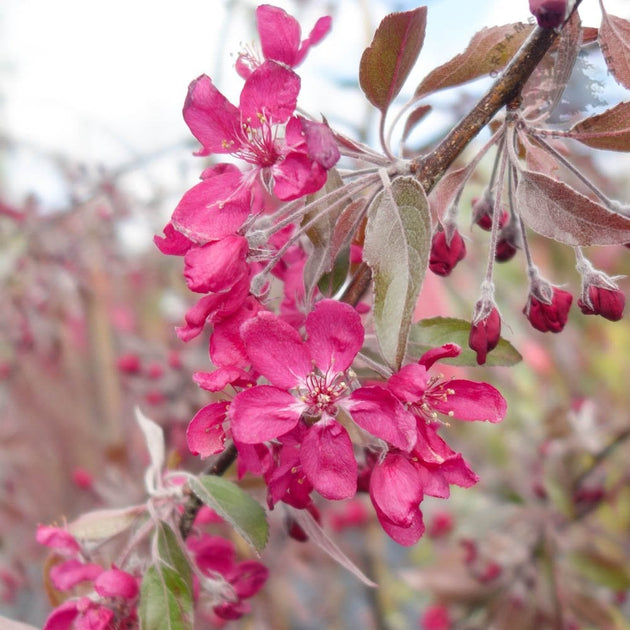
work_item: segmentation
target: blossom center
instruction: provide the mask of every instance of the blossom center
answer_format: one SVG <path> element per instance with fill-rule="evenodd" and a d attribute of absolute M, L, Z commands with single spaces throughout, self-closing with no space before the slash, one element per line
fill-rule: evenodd
<path fill-rule="evenodd" d="M 257 115 L 259 125 L 252 125 L 250 120 L 242 121 L 239 137 L 241 141 L 240 147 L 233 154 L 247 162 L 262 168 L 269 167 L 276 163 L 280 157 L 280 153 L 276 141 L 276 132 L 262 112 Z"/>
<path fill-rule="evenodd" d="M 348 385 L 345 381 L 341 372 L 333 375 L 312 372 L 306 378 L 300 390 L 300 399 L 307 405 L 303 415 L 316 421 L 325 413 L 330 416 L 334 417 L 337 413 L 336 401 L 347 391 Z"/>
<path fill-rule="evenodd" d="M 455 394 L 454 390 L 448 387 L 449 381 L 443 380 L 443 375 L 431 377 L 421 398 L 417 401 L 411 403 L 410 408 L 415 414 L 423 417 L 428 420 L 433 421 L 437 419 L 437 413 L 435 407 L 443 409 L 444 405 L 447 401 L 449 396 Z M 447 414 L 452 416 L 452 411 Z"/>

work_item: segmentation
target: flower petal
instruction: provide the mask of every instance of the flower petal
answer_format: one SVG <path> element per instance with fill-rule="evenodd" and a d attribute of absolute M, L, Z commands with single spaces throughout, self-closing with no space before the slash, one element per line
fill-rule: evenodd
<path fill-rule="evenodd" d="M 404 402 L 415 402 L 421 399 L 425 393 L 429 378 L 426 368 L 418 363 L 412 363 L 404 366 L 397 372 L 392 375 L 387 383 L 388 389 L 400 400 Z"/>
<path fill-rule="evenodd" d="M 411 546 L 418 542 L 425 530 L 422 513 L 417 506 L 411 513 L 411 523 L 407 526 L 402 526 L 397 524 L 390 520 L 375 506 L 375 510 L 380 523 L 384 531 L 397 543 L 404 546 Z"/>
<path fill-rule="evenodd" d="M 389 453 L 381 463 L 376 465 L 372 472 L 369 491 L 372 502 L 389 520 L 396 524 L 406 527 L 411 525 L 414 511 L 418 506 L 423 496 L 423 492 L 418 470 L 403 454 Z"/>
<path fill-rule="evenodd" d="M 279 61 L 291 67 L 295 65 L 298 51 L 300 44 L 301 30 L 298 21 L 282 9 L 269 5 L 260 5 L 256 11 L 258 32 L 260 37 L 263 54 L 266 59 Z"/>
<path fill-rule="evenodd" d="M 353 392 L 347 402 L 339 401 L 350 413 L 355 423 L 376 437 L 383 439 L 391 445 L 404 451 L 409 451 L 415 445 L 417 437 L 416 420 L 390 392 L 384 388 L 376 386 L 374 387 L 363 387 Z"/>
<path fill-rule="evenodd" d="M 434 348 L 424 353 L 417 362 L 428 370 L 432 367 L 435 362 L 445 358 L 457 357 L 461 352 L 461 347 L 458 345 L 453 343 L 449 343 L 436 348 Z"/>
<path fill-rule="evenodd" d="M 217 402 L 208 405 L 199 410 L 191 420 L 186 431 L 187 444 L 190 451 L 193 455 L 199 455 L 203 458 L 224 451 L 225 433 L 223 426 L 226 419 L 226 414 L 229 403 L 225 402 Z"/>
<path fill-rule="evenodd" d="M 201 155 L 208 155 L 212 153 L 232 153 L 238 147 L 234 147 L 234 142 L 241 143 L 236 134 L 240 127 L 240 113 L 237 107 L 230 103 L 219 91 L 207 75 L 201 75 L 190 84 L 183 110 L 183 116 L 192 133 L 202 145 L 202 149 L 196 154 Z"/>
<path fill-rule="evenodd" d="M 288 389 L 295 386 L 311 372 L 312 368 L 310 355 L 298 332 L 289 324 L 281 320 L 273 313 L 266 311 L 261 311 L 253 318 L 245 322 L 241 328 L 241 335 L 248 355 L 254 369 L 264 376 L 273 384 L 281 388 Z"/>
<path fill-rule="evenodd" d="M 275 196 L 284 201 L 289 201 L 320 190 L 327 180 L 327 170 L 303 152 L 291 151 L 286 155 L 284 159 L 273 167 L 274 185 L 273 189 Z"/>
<path fill-rule="evenodd" d="M 273 61 L 266 61 L 247 78 L 240 96 L 240 108 L 242 120 L 254 128 L 260 127 L 264 124 L 277 124 L 286 122 L 295 111 L 300 88 L 300 77 L 289 68 Z"/>
<path fill-rule="evenodd" d="M 274 386 L 259 385 L 238 393 L 231 403 L 228 414 L 231 421 L 231 428 L 234 439 L 245 444 L 252 444 L 261 443 L 278 437 L 291 430 L 298 422 L 301 414 L 300 403 L 289 393 Z"/>
<path fill-rule="evenodd" d="M 318 368 L 325 372 L 332 371 L 337 373 L 342 372 L 349 368 L 363 344 L 364 332 L 360 317 L 354 308 L 347 304 L 334 300 L 323 300 L 316 305 L 314 310 L 310 312 L 306 319 L 307 345 L 311 356 Z"/>
<path fill-rule="evenodd" d="M 302 443 L 300 451 L 300 459 L 305 473 L 315 489 L 325 498 L 335 500 L 350 498 L 356 494 L 358 467 L 354 456 L 352 443 L 348 434 L 344 427 L 332 419 L 325 417 L 309 429 Z"/>
<path fill-rule="evenodd" d="M 501 421 L 505 416 L 508 404 L 498 390 L 489 384 L 464 380 L 452 380 L 445 385 L 449 393 L 445 400 L 435 399 L 432 403 L 433 408 L 439 412 L 466 421 L 486 421 L 494 423 Z"/>

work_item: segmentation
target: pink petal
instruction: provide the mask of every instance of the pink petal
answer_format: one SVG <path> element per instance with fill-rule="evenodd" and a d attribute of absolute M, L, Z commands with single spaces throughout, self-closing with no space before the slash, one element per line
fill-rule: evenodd
<path fill-rule="evenodd" d="M 78 608 L 80 600 L 72 599 L 65 602 L 53 610 L 46 620 L 42 630 L 71 630 L 73 627 L 73 623 L 79 613 Z M 82 598 L 82 600 L 89 601 L 87 598 Z"/>
<path fill-rule="evenodd" d="M 269 569 L 259 562 L 252 560 L 247 560 L 237 564 L 235 568 L 226 576 L 234 588 L 238 597 L 243 599 L 252 597 L 263 587 L 269 575 Z"/>
<path fill-rule="evenodd" d="M 42 525 L 39 525 L 37 529 L 36 540 L 40 544 L 65 553 L 73 554 L 79 552 L 80 546 L 70 532 L 61 528 Z"/>
<path fill-rule="evenodd" d="M 409 451 L 415 444 L 417 437 L 416 420 L 391 393 L 381 387 L 362 387 L 352 393 L 348 402 L 344 402 L 344 406 L 350 413 L 355 423 L 373 435 L 404 451 Z"/>
<path fill-rule="evenodd" d="M 397 543 L 404 546 L 411 546 L 417 543 L 422 536 L 425 530 L 422 513 L 417 506 L 411 515 L 411 523 L 407 526 L 402 526 L 391 521 L 376 507 L 375 510 L 380 523 L 384 531 Z"/>
<path fill-rule="evenodd" d="M 413 513 L 424 496 L 417 468 L 403 454 L 389 453 L 382 462 L 374 467 L 371 475 L 369 492 L 372 502 L 390 521 L 401 526 L 407 527 L 411 525 L 413 518 Z"/>
<path fill-rule="evenodd" d="M 299 421 L 303 405 L 289 393 L 276 387 L 260 385 L 240 392 L 233 400 L 229 409 L 229 414 L 233 436 L 236 441 L 246 444 L 252 444 L 261 443 L 278 437 L 291 430 Z"/>
<path fill-rule="evenodd" d="M 277 124 L 286 122 L 295 111 L 300 88 L 300 79 L 297 74 L 285 66 L 273 61 L 266 61 L 247 78 L 240 96 L 240 108 L 243 121 L 255 128 L 264 125 Z"/>
<path fill-rule="evenodd" d="M 175 255 L 182 256 L 195 244 L 181 233 L 169 222 L 166 225 L 163 230 L 164 236 L 158 235 L 154 235 L 154 243 L 163 254 L 168 255 Z"/>
<path fill-rule="evenodd" d="M 252 210 L 251 192 L 243 183 L 243 176 L 240 171 L 231 169 L 207 178 L 186 192 L 173 212 L 172 221 L 175 228 L 193 241 L 201 243 L 222 238 L 236 232 L 241 226 Z"/>
<path fill-rule="evenodd" d="M 280 8 L 269 5 L 262 5 L 257 8 L 257 23 L 263 54 L 266 59 L 280 61 L 291 67 L 295 65 L 300 42 L 301 30 L 298 21 Z"/>
<path fill-rule="evenodd" d="M 300 457 L 304 471 L 316 490 L 325 498 L 335 500 L 350 498 L 356 494 L 358 467 L 354 456 L 352 443 L 345 428 L 335 421 L 324 417 L 309 429 L 302 443 Z"/>
<path fill-rule="evenodd" d="M 339 149 L 333 133 L 329 127 L 322 123 L 311 121 L 300 117 L 302 127 L 306 143 L 307 153 L 308 157 L 316 162 L 327 170 L 333 167 L 338 161 L 340 157 Z"/>
<path fill-rule="evenodd" d="M 58 590 L 63 591 L 71 589 L 82 581 L 93 581 L 99 574 L 103 572 L 103 568 L 99 565 L 90 563 L 86 564 L 75 559 L 72 559 L 53 566 L 50 571 L 50 577 L 53 584 Z"/>
<path fill-rule="evenodd" d="M 243 368 L 249 366 L 249 360 L 246 349 L 240 334 L 240 328 L 244 322 L 256 316 L 263 308 L 260 302 L 252 296 L 249 296 L 238 310 L 230 316 L 215 324 L 209 347 L 210 356 L 214 365 L 228 367 L 239 367 Z"/>
<path fill-rule="evenodd" d="M 208 155 L 212 153 L 233 153 L 239 148 L 240 140 L 237 135 L 241 122 L 239 110 L 224 97 L 216 88 L 209 77 L 205 75 L 201 75 L 190 84 L 183 110 L 184 118 L 194 136 L 202 143 L 202 149 L 196 154 L 201 155 Z"/>
<path fill-rule="evenodd" d="M 194 372 L 193 379 L 199 387 L 207 391 L 218 392 L 224 390 L 227 385 L 243 388 L 255 384 L 256 377 L 242 369 L 237 367 L 221 367 L 211 372 Z"/>
<path fill-rule="evenodd" d="M 321 300 L 308 315 L 306 319 L 307 347 L 316 366 L 325 373 L 330 371 L 337 373 L 343 372 L 349 368 L 363 344 L 364 332 L 360 317 L 354 308 L 347 304 L 334 300 Z"/>
<path fill-rule="evenodd" d="M 489 384 L 463 380 L 453 380 L 444 385 L 448 390 L 452 390 L 444 401 L 437 400 L 432 405 L 436 411 L 466 421 L 486 421 L 494 423 L 501 421 L 505 416 L 507 408 L 507 403 L 499 391 Z"/>
<path fill-rule="evenodd" d="M 137 581 L 133 576 L 126 572 L 113 567 L 112 569 L 102 572 L 94 582 L 94 588 L 97 593 L 103 597 L 120 597 L 125 599 L 132 600 L 138 595 L 139 589 Z"/>
<path fill-rule="evenodd" d="M 278 318 L 275 314 L 267 311 L 261 311 L 253 318 L 245 322 L 241 328 L 241 336 L 254 369 L 265 377 L 273 384 L 281 388 L 288 389 L 293 387 L 305 378 L 312 370 L 311 358 L 307 348 L 299 334 L 292 326 Z"/>
<path fill-rule="evenodd" d="M 112 627 L 111 623 L 114 616 L 113 611 L 103 606 L 93 603 L 92 603 L 83 614 L 78 617 L 75 622 L 74 630 L 110 630 Z"/>
<path fill-rule="evenodd" d="M 233 570 L 235 563 L 236 553 L 234 545 L 231 541 L 219 536 L 212 536 L 208 534 L 203 534 L 199 536 L 191 536 L 187 538 L 186 545 L 194 556 L 196 562 L 201 570 L 205 573 L 216 572 L 224 575 Z"/>
<path fill-rule="evenodd" d="M 319 18 L 309 35 L 302 43 L 295 60 L 292 65 L 296 66 L 300 64 L 306 55 L 311 46 L 315 45 L 321 41 L 326 34 L 330 31 L 332 23 L 332 18 L 329 16 L 324 16 Z"/>
<path fill-rule="evenodd" d="M 226 414 L 229 403 L 225 402 L 216 402 L 208 405 L 199 410 L 192 419 L 189 424 L 186 433 L 188 448 L 193 455 L 199 455 L 203 458 L 224 451 L 225 435 L 223 424 L 226 419 Z"/>
<path fill-rule="evenodd" d="M 458 356 L 461 352 L 461 347 L 456 344 L 449 343 L 440 347 L 431 349 L 423 354 L 417 362 L 428 370 L 432 367 L 434 363 L 445 358 L 450 358 Z"/>
<path fill-rule="evenodd" d="M 387 383 L 388 389 L 400 400 L 404 402 L 415 402 L 421 399 L 425 392 L 429 380 L 429 376 L 425 367 L 417 363 L 413 363 L 404 366 L 396 373 L 391 376 Z"/>
<path fill-rule="evenodd" d="M 194 247 L 188 250 L 184 257 L 185 267 L 184 274 L 189 290 L 203 293 L 227 291 L 239 280 L 247 274 L 249 270 L 246 260 L 249 247 L 247 241 L 244 237 L 236 235 L 229 235 L 221 239 L 208 243 L 200 247 Z"/>
<path fill-rule="evenodd" d="M 262 476 L 269 470 L 273 463 L 272 456 L 270 449 L 267 445 L 261 444 L 255 444 L 253 445 L 240 443 L 236 441 L 234 442 L 238 452 L 237 467 L 237 473 L 239 480 L 248 472 L 258 476 Z"/>
<path fill-rule="evenodd" d="M 273 168 L 274 184 L 273 191 L 278 198 L 284 201 L 289 201 L 320 190 L 327 180 L 327 170 L 302 152 L 290 152 L 284 159 Z"/>

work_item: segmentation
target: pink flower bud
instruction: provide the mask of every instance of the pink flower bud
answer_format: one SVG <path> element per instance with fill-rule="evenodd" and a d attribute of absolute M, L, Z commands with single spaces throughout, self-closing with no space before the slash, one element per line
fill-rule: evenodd
<path fill-rule="evenodd" d="M 429 265 L 430 270 L 439 276 L 448 276 L 458 262 L 464 258 L 466 254 L 466 247 L 463 239 L 457 230 L 455 230 L 449 242 L 446 232 L 439 228 L 434 234 L 432 240 Z"/>
<path fill-rule="evenodd" d="M 609 289 L 591 284 L 579 299 L 577 303 L 579 307 L 584 314 L 600 315 L 605 318 L 611 321 L 617 321 L 622 318 L 625 305 L 625 295 L 620 289 Z"/>
<path fill-rule="evenodd" d="M 420 625 L 423 630 L 450 630 L 452 627 L 452 621 L 447 607 L 441 604 L 436 604 L 426 608 L 420 620 Z"/>
<path fill-rule="evenodd" d="M 542 332 L 552 332 L 556 333 L 562 331 L 567 321 L 569 310 L 573 299 L 570 293 L 556 287 L 550 287 L 552 290 L 552 296 L 550 300 L 545 300 L 539 291 L 532 290 L 529 295 L 528 301 L 523 311 L 532 326 L 536 329 Z"/>
<path fill-rule="evenodd" d="M 132 374 L 136 374 L 140 371 L 141 367 L 141 361 L 139 356 L 136 353 L 130 352 L 119 356 L 117 362 L 117 366 L 118 370 L 124 373 Z"/>
<path fill-rule="evenodd" d="M 103 597 L 118 597 L 130 600 L 135 599 L 139 591 L 138 584 L 135 578 L 127 572 L 115 568 L 103 572 L 98 576 L 94 582 L 94 587 L 97 593 Z"/>
<path fill-rule="evenodd" d="M 492 199 L 484 195 L 481 199 L 473 199 L 473 204 L 472 208 L 473 212 L 472 217 L 473 222 L 482 229 L 487 231 L 491 231 L 494 212 L 494 203 Z M 508 212 L 502 209 L 500 218 L 499 219 L 499 229 L 503 228 L 507 224 L 509 217 Z"/>
<path fill-rule="evenodd" d="M 469 337 L 469 347 L 477 353 L 477 363 L 481 365 L 486 362 L 487 353 L 494 349 L 498 344 L 500 338 L 501 324 L 501 320 L 498 310 L 494 306 L 487 316 L 472 325 Z"/>
<path fill-rule="evenodd" d="M 567 0 L 530 0 L 529 3 L 530 12 L 536 17 L 538 24 L 541 28 L 555 28 L 559 26 L 564 22 L 567 10 Z"/>

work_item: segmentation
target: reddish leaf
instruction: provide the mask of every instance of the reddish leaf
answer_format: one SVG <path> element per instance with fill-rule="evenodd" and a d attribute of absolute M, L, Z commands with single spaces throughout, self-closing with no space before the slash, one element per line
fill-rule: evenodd
<path fill-rule="evenodd" d="M 419 98 L 435 91 L 465 83 L 482 76 L 496 72 L 504 68 L 520 47 L 530 33 L 533 27 L 522 23 L 513 23 L 505 25 L 483 29 L 474 35 L 465 51 L 429 73 L 416 89 L 415 96 Z"/>
<path fill-rule="evenodd" d="M 525 171 L 520 174 L 516 194 L 517 208 L 524 222 L 533 230 L 544 236 L 569 245 L 578 246 L 623 244 L 630 241 L 630 216 L 625 216 L 611 211 L 568 186 L 543 174 L 530 171 Z"/>
<path fill-rule="evenodd" d="M 411 112 L 407 119 L 405 123 L 403 134 L 403 141 L 406 141 L 413 130 L 425 117 L 431 111 L 432 107 L 429 105 L 420 105 Z"/>
<path fill-rule="evenodd" d="M 625 87 L 630 89 L 630 22 L 622 18 L 608 14 L 600 1 L 600 6 L 602 10 L 602 21 L 599 33 L 599 43 L 606 63 L 610 71 L 616 80 Z"/>
<path fill-rule="evenodd" d="M 458 193 L 469 175 L 467 166 L 459 169 L 450 171 L 442 178 L 431 192 L 429 196 L 429 201 L 431 212 L 441 216 L 446 212 L 453 203 Z"/>
<path fill-rule="evenodd" d="M 579 52 L 582 39 L 582 30 L 578 14 L 576 11 L 562 29 L 559 39 L 549 52 L 538 65 L 522 91 L 522 108 L 527 111 L 530 118 L 537 118 L 544 113 L 547 115 L 551 114 L 559 102 L 569 80 Z"/>
<path fill-rule="evenodd" d="M 623 102 L 601 113 L 578 122 L 568 131 L 571 137 L 593 148 L 621 151 L 630 151 L 630 102 Z"/>
<path fill-rule="evenodd" d="M 427 11 L 427 7 L 420 7 L 414 10 L 387 15 L 380 24 L 369 47 L 365 50 L 360 61 L 359 78 L 361 87 L 372 104 L 384 113 L 400 91 L 418 57 L 424 41 Z"/>
<path fill-rule="evenodd" d="M 525 152 L 525 158 L 527 166 L 529 170 L 547 174 L 553 174 L 558 168 L 558 161 L 547 151 L 546 151 L 536 144 L 530 141 L 529 137 L 525 134 L 519 134 L 519 140 Z"/>

